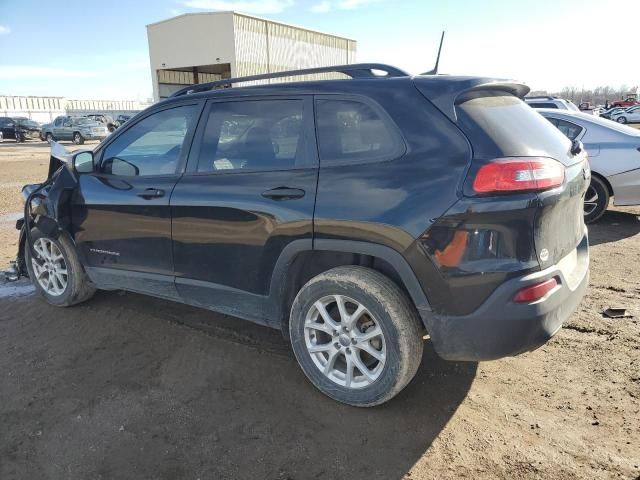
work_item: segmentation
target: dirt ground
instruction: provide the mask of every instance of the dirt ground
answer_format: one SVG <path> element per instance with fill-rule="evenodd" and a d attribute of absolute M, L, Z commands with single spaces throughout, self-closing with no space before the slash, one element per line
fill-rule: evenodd
<path fill-rule="evenodd" d="M 415 479 L 448 478 L 561 479 L 640 478 L 640 208 L 614 208 L 590 229 L 592 252 L 591 286 L 585 299 L 565 327 L 542 349 L 517 357 L 479 364 L 443 362 L 428 345 L 417 377 L 395 400 L 375 409 L 358 409 L 337 404 L 316 391 L 298 368 L 290 348 L 278 332 L 210 312 L 129 293 L 100 291 L 91 302 L 66 310 L 47 306 L 26 282 L 0 285 L 0 479 L 50 478 L 73 479 Z M 12 224 L 21 207 L 18 191 L 22 184 L 44 178 L 48 162 L 48 148 L 43 144 L 18 145 L 0 143 L 0 269 L 14 256 L 17 237 Z M 600 313 L 607 306 L 625 306 L 632 317 L 607 319 Z"/>

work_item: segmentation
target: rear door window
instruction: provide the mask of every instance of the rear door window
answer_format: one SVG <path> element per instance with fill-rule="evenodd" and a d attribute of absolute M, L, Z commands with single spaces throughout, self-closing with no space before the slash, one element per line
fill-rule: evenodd
<path fill-rule="evenodd" d="M 216 102 L 211 104 L 198 155 L 197 172 L 206 173 L 237 171 L 269 171 L 290 169 L 305 164 L 306 147 L 303 121 L 304 107 L 304 99 L 284 99 L 282 100 L 254 100 L 223 102 Z"/>
<path fill-rule="evenodd" d="M 317 99 L 316 106 L 317 139 L 321 163 L 325 166 L 335 164 L 368 161 L 377 161 L 395 158 L 404 152 L 404 145 L 395 127 L 387 117 L 381 111 L 363 102 L 349 99 Z"/>

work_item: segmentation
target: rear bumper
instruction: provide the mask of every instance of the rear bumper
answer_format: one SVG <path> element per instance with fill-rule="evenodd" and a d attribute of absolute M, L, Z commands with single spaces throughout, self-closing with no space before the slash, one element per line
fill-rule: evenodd
<path fill-rule="evenodd" d="M 93 133 L 89 134 L 83 134 L 83 138 L 86 140 L 99 140 L 101 141 L 107 137 L 109 135 L 106 133 L 99 133 L 101 134 L 94 133 L 96 134 Z"/>
<path fill-rule="evenodd" d="M 586 232 L 579 246 L 557 264 L 544 270 L 505 282 L 473 313 L 462 316 L 431 315 L 427 320 L 427 327 L 436 351 L 443 358 L 449 360 L 475 361 L 490 360 L 514 355 L 533 350 L 547 342 L 561 327 L 563 323 L 575 310 L 586 292 L 589 276 L 589 261 L 588 240 Z M 560 285 L 540 300 L 528 304 L 516 303 L 511 300 L 517 291 L 525 287 L 555 277 Z"/>

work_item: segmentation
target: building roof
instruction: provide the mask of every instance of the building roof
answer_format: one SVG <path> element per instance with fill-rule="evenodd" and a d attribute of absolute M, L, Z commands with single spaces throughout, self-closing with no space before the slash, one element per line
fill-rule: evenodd
<path fill-rule="evenodd" d="M 146 25 L 147 28 L 157 25 L 170 22 L 184 17 L 210 15 L 235 15 L 242 16 L 262 21 L 285 26 L 318 34 L 337 38 L 350 41 L 357 42 L 354 39 L 335 34 L 325 32 L 308 28 L 277 21 L 261 17 L 251 15 L 235 11 L 216 11 L 214 12 L 198 12 L 186 13 Z"/>

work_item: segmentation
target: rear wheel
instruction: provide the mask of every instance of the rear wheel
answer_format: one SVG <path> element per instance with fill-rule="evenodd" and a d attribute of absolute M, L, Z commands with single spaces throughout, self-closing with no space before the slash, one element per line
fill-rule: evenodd
<path fill-rule="evenodd" d="M 32 257 L 30 249 L 26 247 L 26 264 L 30 279 L 41 295 L 52 305 L 66 307 L 86 301 L 94 295 L 95 289 L 89 280 L 82 266 L 79 261 L 73 245 L 69 239 L 62 235 L 55 239 L 46 236 L 36 229 L 32 229 L 31 236 L 36 257 Z"/>
<path fill-rule="evenodd" d="M 82 135 L 78 132 L 74 132 L 73 137 L 73 143 L 77 145 L 81 145 L 84 144 L 84 139 Z"/>
<path fill-rule="evenodd" d="M 382 404 L 397 395 L 415 375 L 422 358 L 423 345 L 421 325 L 415 309 L 403 291 L 388 278 L 376 271 L 362 267 L 346 266 L 332 269 L 313 278 L 298 293 L 292 307 L 289 326 L 294 353 L 305 374 L 316 387 L 331 398 L 350 405 L 364 407 Z"/>
<path fill-rule="evenodd" d="M 627 122 L 627 118 L 623 116 L 619 117 L 615 120 L 619 123 L 624 124 L 628 123 Z"/>
<path fill-rule="evenodd" d="M 585 195 L 584 204 L 584 215 L 585 223 L 592 223 L 599 219 L 605 212 L 608 206 L 610 196 L 608 186 L 599 178 L 595 176 L 592 176 L 590 184 Z"/>

